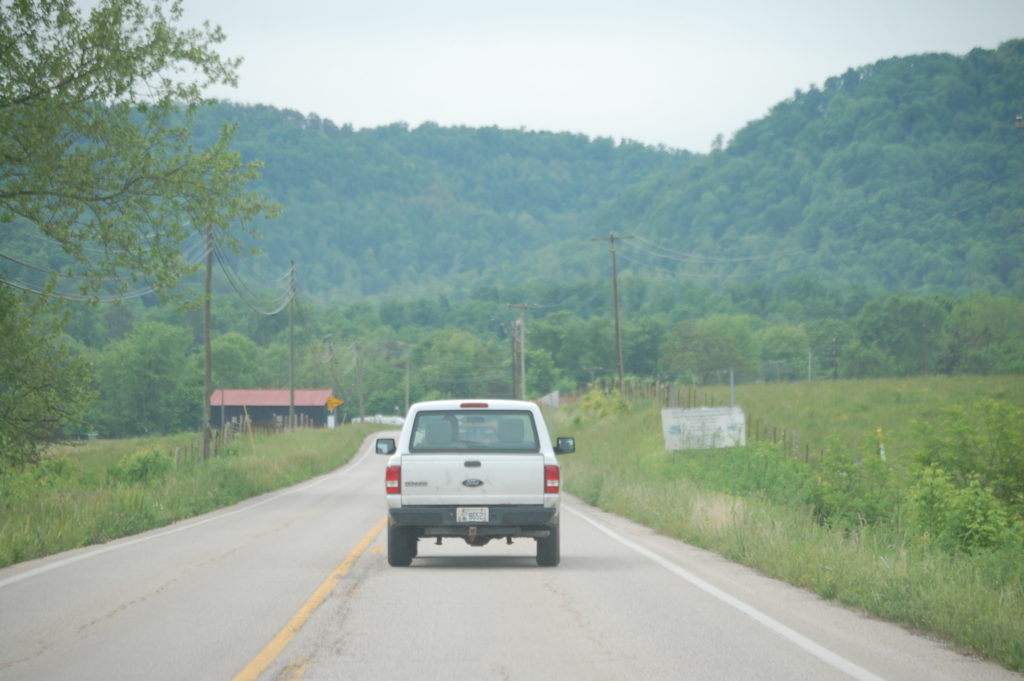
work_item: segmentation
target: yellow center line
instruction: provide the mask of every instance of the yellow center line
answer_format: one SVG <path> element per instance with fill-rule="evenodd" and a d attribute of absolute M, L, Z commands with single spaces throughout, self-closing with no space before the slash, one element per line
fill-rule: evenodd
<path fill-rule="evenodd" d="M 384 518 L 371 530 L 290 619 L 282 629 L 239 674 L 234 677 L 233 681 L 255 681 L 274 661 L 295 637 L 316 611 L 327 599 L 340 579 L 349 571 L 359 557 L 375 539 L 388 520 Z"/>

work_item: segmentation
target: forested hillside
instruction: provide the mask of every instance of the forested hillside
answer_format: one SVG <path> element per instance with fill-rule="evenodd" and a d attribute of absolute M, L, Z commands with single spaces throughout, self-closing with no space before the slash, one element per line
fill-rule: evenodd
<path fill-rule="evenodd" d="M 559 276 L 559 262 L 537 257 L 539 252 L 555 244 L 583 240 L 594 228 L 594 214 L 601 202 L 613 199 L 621 190 L 660 172 L 682 170 L 697 156 L 575 134 L 463 128 L 444 128 L 428 123 L 412 129 L 403 124 L 357 131 L 320 118 L 271 108 L 222 104 L 205 112 L 203 123 L 213 130 L 226 121 L 240 124 L 235 146 L 247 157 L 264 160 L 264 178 L 255 186 L 285 207 L 281 218 L 262 227 L 266 274 L 276 276 L 293 260 L 297 261 L 306 290 L 349 301 L 373 294 L 409 295 L 488 283 L 507 284 L 548 272 Z"/>
<path fill-rule="evenodd" d="M 1024 109 L 1024 41 L 1012 41 L 994 51 L 978 49 L 963 57 L 935 54 L 891 59 L 847 71 L 783 102 L 707 156 L 563 133 L 396 125 L 359 131 L 318 118 L 270 108 L 223 105 L 207 111 L 204 125 L 240 122 L 236 145 L 245 156 L 266 161 L 261 189 L 284 206 L 282 218 L 263 227 L 265 259 L 253 263 L 255 273 L 281 273 L 294 258 L 308 291 L 347 301 L 374 294 L 408 297 L 410 293 L 468 291 L 479 285 L 508 286 L 531 280 L 562 283 L 605 276 L 608 259 L 596 245 L 583 246 L 589 237 L 614 232 L 637 237 L 623 243 L 622 271 L 647 279 L 682 278 L 715 285 L 745 280 L 774 281 L 798 271 L 837 285 L 862 285 L 874 289 L 962 294 L 974 290 L 1024 296 L 1024 129 L 1015 127 L 1015 116 Z"/>
<path fill-rule="evenodd" d="M 963 57 L 935 54 L 891 59 L 848 71 L 776 105 L 766 117 L 740 130 L 725 148 L 676 174 L 652 177 L 609 206 L 598 221 L 601 228 L 629 229 L 670 250 L 648 249 L 663 256 L 645 261 L 668 263 L 677 274 L 758 277 L 796 269 L 814 273 L 834 283 L 913 291 L 935 291 L 958 294 L 977 289 L 1024 295 L 1024 132 L 1014 121 L 1024 108 L 1024 41 L 1007 42 L 995 51 L 975 50 Z M 678 251 L 709 256 L 696 259 Z"/>
<path fill-rule="evenodd" d="M 238 123 L 233 144 L 245 161 L 262 160 L 263 175 L 254 188 L 282 206 L 280 218 L 259 223 L 261 253 L 232 255 L 218 242 L 212 325 L 213 386 L 282 387 L 289 383 L 290 316 L 296 321 L 297 386 L 330 388 L 348 400 L 349 414 L 399 411 L 408 389 L 411 400 L 460 395 L 513 395 L 515 338 L 526 323 L 527 396 L 574 391 L 617 372 L 607 234 L 616 232 L 624 372 L 639 379 L 701 384 L 725 381 L 731 369 L 739 382 L 1024 371 L 1024 130 L 1014 123 L 1024 104 L 1024 41 L 1013 41 L 994 51 L 891 59 L 847 72 L 779 104 L 706 156 L 566 133 L 395 125 L 365 131 L 271 107 L 219 104 L 198 110 L 198 144 L 211 144 L 224 124 Z M 25 348 L 47 350 L 35 364 L 44 378 L 59 364 L 78 378 L 74 403 L 85 408 L 85 427 L 112 436 L 197 428 L 203 400 L 203 318 L 143 292 L 120 305 L 81 305 L 66 259 L 28 223 L 15 221 L 0 232 L 1 275 L 42 291 L 49 275 L 59 296 L 71 299 L 66 320 L 40 300 L 0 288 L 0 331 Z M 197 265 L 205 255 L 199 231 L 184 258 Z M 287 314 L 290 261 L 295 261 L 297 298 Z M 7 374 L 23 377 L 25 362 L 12 352 Z M 204 289 L 197 274 L 178 287 L 194 295 Z M 258 304 L 268 290 L 273 304 Z"/>
<path fill-rule="evenodd" d="M 562 285 L 607 278 L 607 248 L 588 240 L 610 232 L 635 237 L 621 242 L 620 272 L 648 282 L 693 283 L 714 288 L 772 284 L 797 274 L 840 288 L 961 295 L 977 290 L 1024 297 L 1024 130 L 1014 120 L 1024 109 L 1024 39 L 961 56 L 934 54 L 890 59 L 847 71 L 780 103 L 707 156 L 569 133 L 395 125 L 361 130 L 292 111 L 221 103 L 198 112 L 198 141 L 213 141 L 224 123 L 238 123 L 233 146 L 247 159 L 263 160 L 263 178 L 253 186 L 283 207 L 280 218 L 260 224 L 262 256 L 242 260 L 237 266 L 256 283 L 277 279 L 294 259 L 302 288 L 321 300 L 347 303 L 368 296 L 399 298 L 443 294 L 462 299 L 481 286 L 508 288 L 531 282 Z M 38 246 L 6 245 L 9 254 Z"/>

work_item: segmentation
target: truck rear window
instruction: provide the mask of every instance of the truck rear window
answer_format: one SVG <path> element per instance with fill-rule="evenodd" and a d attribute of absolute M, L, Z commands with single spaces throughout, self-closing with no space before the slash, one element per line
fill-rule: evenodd
<path fill-rule="evenodd" d="M 490 452 L 505 453 L 539 453 L 539 443 L 532 413 L 528 411 L 475 409 L 469 410 L 422 411 L 417 414 L 414 424 L 410 449 L 410 453 L 420 453 L 444 451 L 464 451 L 482 453 Z"/>

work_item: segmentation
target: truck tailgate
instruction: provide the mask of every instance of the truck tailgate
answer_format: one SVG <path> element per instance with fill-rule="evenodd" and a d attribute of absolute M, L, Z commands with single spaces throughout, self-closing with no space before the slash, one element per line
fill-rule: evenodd
<path fill-rule="evenodd" d="M 429 505 L 542 505 L 544 501 L 544 460 L 541 454 L 445 454 L 411 454 L 402 459 L 401 483 L 402 506 Z"/>

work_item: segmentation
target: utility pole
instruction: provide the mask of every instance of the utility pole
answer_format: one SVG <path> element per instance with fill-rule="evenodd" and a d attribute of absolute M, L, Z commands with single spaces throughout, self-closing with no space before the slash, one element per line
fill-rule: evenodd
<path fill-rule="evenodd" d="M 612 282 L 615 325 L 615 338 L 619 393 L 624 395 L 624 368 L 622 351 L 620 309 L 617 277 L 616 240 L 621 240 L 633 238 L 633 236 L 620 236 L 612 232 L 606 237 L 593 237 L 591 241 L 609 241 L 611 254 Z"/>
<path fill-rule="evenodd" d="M 832 376 L 833 380 L 838 380 L 838 338 L 833 336 L 832 343 L 832 357 L 833 369 Z"/>
<path fill-rule="evenodd" d="M 404 379 L 404 410 L 403 415 L 408 413 L 410 404 L 411 376 L 411 357 L 412 353 L 410 347 L 403 343 L 395 343 L 389 350 L 389 356 L 393 356 L 402 353 L 405 358 L 396 360 L 393 365 L 403 367 Z"/>
<path fill-rule="evenodd" d="M 363 375 L 362 358 L 358 341 L 354 346 L 356 371 L 356 386 L 359 409 L 359 415 L 361 422 L 365 417 L 365 412 L 363 388 Z"/>
<path fill-rule="evenodd" d="M 202 456 L 204 461 L 210 457 L 211 433 L 211 425 L 210 402 L 212 395 L 212 360 L 211 327 L 212 274 L 213 260 L 213 223 L 207 225 L 206 234 L 206 265 L 203 310 L 204 344 L 204 386 Z"/>
<path fill-rule="evenodd" d="M 296 275 L 294 262 L 292 259 L 291 264 L 289 293 L 290 291 L 289 312 L 289 331 L 290 353 L 290 393 L 288 425 L 288 431 L 294 430 L 295 426 L 295 348 L 294 325 L 294 307 L 296 303 Z"/>
<path fill-rule="evenodd" d="M 333 337 L 331 333 L 326 336 L 326 340 L 328 355 L 328 362 L 332 378 L 332 393 L 342 394 L 342 389 L 338 378 L 336 366 L 336 361 L 333 349 Z"/>
<path fill-rule="evenodd" d="M 525 311 L 538 306 L 525 303 L 516 303 L 508 306 L 519 311 L 519 317 L 517 321 L 517 340 L 514 346 L 518 352 L 514 352 L 514 374 L 513 397 L 517 399 L 526 399 L 526 368 L 525 364 L 526 350 L 526 332 Z"/>
<path fill-rule="evenodd" d="M 520 384 L 519 371 L 520 366 L 519 357 L 519 334 L 516 328 L 517 321 L 510 325 L 512 331 L 510 335 L 511 349 L 512 353 L 511 357 L 512 375 L 512 399 L 519 399 L 519 388 Z"/>
<path fill-rule="evenodd" d="M 408 413 L 410 404 L 410 384 L 411 362 L 409 358 L 404 361 L 405 369 L 405 399 L 403 415 Z"/>

